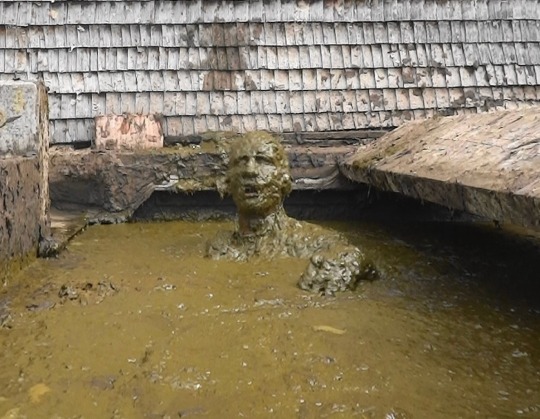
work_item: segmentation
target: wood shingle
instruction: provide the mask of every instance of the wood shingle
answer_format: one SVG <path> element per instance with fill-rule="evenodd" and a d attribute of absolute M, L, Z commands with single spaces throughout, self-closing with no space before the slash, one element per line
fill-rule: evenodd
<path fill-rule="evenodd" d="M 92 139 L 92 117 L 108 112 L 155 112 L 163 115 L 165 135 L 185 135 L 208 129 L 255 129 L 308 130 L 353 129 L 390 127 L 408 119 L 441 113 L 475 112 L 498 106 L 521 106 L 537 102 L 540 82 L 540 8 L 537 0 L 496 1 L 422 0 L 316 0 L 308 2 L 285 0 L 134 1 L 106 0 L 38 2 L 0 0 L 0 79 L 42 77 L 49 88 L 52 140 L 57 143 Z"/>

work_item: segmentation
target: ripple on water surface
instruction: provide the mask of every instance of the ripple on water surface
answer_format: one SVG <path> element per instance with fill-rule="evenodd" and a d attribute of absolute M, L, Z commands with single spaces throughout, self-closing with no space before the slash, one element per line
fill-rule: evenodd
<path fill-rule="evenodd" d="M 290 259 L 237 263 L 203 259 L 204 244 L 218 229 L 231 228 L 231 223 L 215 222 L 203 223 L 173 222 L 156 224 L 133 224 L 93 227 L 75 239 L 58 259 L 37 261 L 0 293 L 0 304 L 11 308 L 0 331 L 0 417 L 152 418 L 197 416 L 218 417 L 364 417 L 383 418 L 538 417 L 540 410 L 538 279 L 540 256 L 537 238 L 518 237 L 476 226 L 424 223 L 384 226 L 371 223 L 332 224 L 373 257 L 381 269 L 381 279 L 363 284 L 355 291 L 328 298 L 305 293 L 294 286 L 307 261 Z"/>

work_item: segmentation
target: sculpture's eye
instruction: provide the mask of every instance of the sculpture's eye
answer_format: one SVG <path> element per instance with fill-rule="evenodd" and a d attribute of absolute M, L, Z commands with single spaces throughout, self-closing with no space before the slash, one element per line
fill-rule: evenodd
<path fill-rule="evenodd" d="M 274 163 L 273 159 L 269 156 L 265 155 L 258 155 L 255 157 L 255 161 L 260 164 L 274 164 Z"/>
<path fill-rule="evenodd" d="M 235 165 L 243 164 L 244 165 L 248 163 L 249 161 L 249 157 L 246 155 L 240 155 L 242 156 L 237 156 L 237 157 L 233 159 L 232 164 Z"/>

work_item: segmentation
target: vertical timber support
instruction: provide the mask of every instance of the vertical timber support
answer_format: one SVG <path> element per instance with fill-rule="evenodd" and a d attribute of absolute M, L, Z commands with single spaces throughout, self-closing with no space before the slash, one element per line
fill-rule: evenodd
<path fill-rule="evenodd" d="M 3 81 L 0 85 L 0 280 L 5 283 L 14 271 L 23 266 L 25 262 L 40 254 L 47 255 L 51 250 L 49 210 L 50 206 L 48 180 L 48 160 L 49 134 L 48 105 L 46 88 L 41 82 Z"/>
<path fill-rule="evenodd" d="M 40 245 L 39 252 L 41 256 L 45 256 L 52 250 L 51 231 L 50 208 L 49 181 L 49 144 L 50 140 L 49 133 L 49 111 L 47 89 L 44 83 L 40 81 L 37 84 L 37 90 L 38 105 L 36 111 L 38 118 L 38 162 L 40 166 L 39 188 L 40 192 Z"/>

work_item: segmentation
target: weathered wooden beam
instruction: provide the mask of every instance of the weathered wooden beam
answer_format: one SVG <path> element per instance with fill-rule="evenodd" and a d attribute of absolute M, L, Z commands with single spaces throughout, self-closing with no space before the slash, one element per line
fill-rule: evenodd
<path fill-rule="evenodd" d="M 284 145 L 308 145 L 324 147 L 327 146 L 355 145 L 362 144 L 372 141 L 391 131 L 388 129 L 363 129 L 361 130 L 327 131 L 325 132 L 289 132 L 281 134 Z M 201 134 L 199 135 L 175 136 L 166 136 L 163 143 L 167 146 L 186 145 L 199 144 L 204 141 L 208 134 Z"/>
<path fill-rule="evenodd" d="M 164 191 L 184 193 L 218 189 L 223 182 L 227 164 L 226 152 L 220 141 L 208 141 L 198 145 L 175 147 L 169 147 L 157 150 L 124 151 L 70 150 L 63 148 L 53 149 L 50 154 L 50 188 L 53 205 L 64 208 L 71 206 L 94 208 L 103 211 L 103 215 L 96 214 L 96 221 L 121 221 L 127 218 L 155 191 Z M 355 150 L 357 146 L 318 147 L 305 146 L 287 146 L 294 189 L 298 190 L 357 189 L 358 185 L 350 181 L 338 171 L 338 162 L 342 156 Z"/>
<path fill-rule="evenodd" d="M 383 190 L 395 192 L 503 222 L 521 225 L 530 228 L 540 229 L 540 108 L 534 107 L 527 109 L 432 119 L 421 122 L 408 123 L 376 141 L 361 147 L 340 164 L 340 169 L 349 179 L 372 185 Z"/>

